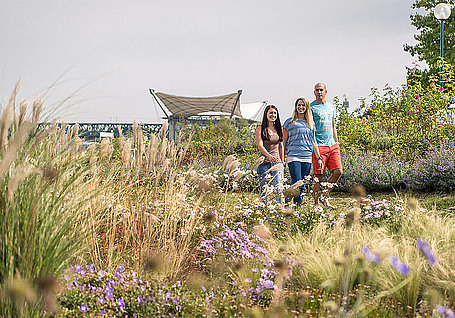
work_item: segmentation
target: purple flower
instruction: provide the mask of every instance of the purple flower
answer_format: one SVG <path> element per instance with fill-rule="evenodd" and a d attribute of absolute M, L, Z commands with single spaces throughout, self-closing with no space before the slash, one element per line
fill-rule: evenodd
<path fill-rule="evenodd" d="M 87 312 L 88 311 L 88 307 L 84 304 L 82 304 L 79 308 L 82 313 Z"/>
<path fill-rule="evenodd" d="M 436 259 L 430 248 L 428 244 L 420 238 L 417 241 L 417 245 L 419 250 L 424 254 L 428 261 L 430 265 L 430 266 L 434 266 L 436 262 Z"/>
<path fill-rule="evenodd" d="M 251 283 L 252 280 L 249 278 L 247 278 L 243 281 L 245 281 L 245 283 Z"/>
<path fill-rule="evenodd" d="M 201 288 L 204 292 L 208 290 L 203 286 L 201 286 Z"/>
<path fill-rule="evenodd" d="M 367 246 L 363 246 L 362 249 L 361 249 L 367 260 L 376 264 L 378 264 L 380 263 L 380 259 L 378 255 L 371 252 L 371 251 Z"/>
<path fill-rule="evenodd" d="M 174 305 L 175 304 L 178 304 L 179 302 L 178 298 L 176 297 L 174 297 L 172 301 Z"/>
<path fill-rule="evenodd" d="M 99 299 L 98 297 L 98 301 L 100 304 L 104 304 L 105 302 L 105 301 L 104 297 L 100 297 Z"/>
<path fill-rule="evenodd" d="M 166 301 L 168 301 L 172 296 L 172 294 L 169 290 L 165 295 Z"/>
<path fill-rule="evenodd" d="M 117 301 L 118 306 L 119 306 L 121 311 L 123 311 L 125 306 L 125 303 L 123 299 L 119 298 Z"/>
<path fill-rule="evenodd" d="M 103 310 L 100 310 L 99 313 L 100 315 L 104 315 L 107 313 Z"/>
<path fill-rule="evenodd" d="M 265 280 L 262 282 L 262 286 L 269 289 L 273 289 L 275 286 L 274 282 L 270 280 Z"/>
<path fill-rule="evenodd" d="M 450 309 L 444 306 L 440 305 L 437 307 L 437 311 L 438 313 L 441 317 L 454 318 L 455 318 L 455 313 Z"/>
<path fill-rule="evenodd" d="M 406 276 L 410 273 L 410 267 L 404 263 L 403 263 L 399 260 L 397 256 L 391 256 L 389 259 L 389 260 L 391 264 L 401 275 Z"/>

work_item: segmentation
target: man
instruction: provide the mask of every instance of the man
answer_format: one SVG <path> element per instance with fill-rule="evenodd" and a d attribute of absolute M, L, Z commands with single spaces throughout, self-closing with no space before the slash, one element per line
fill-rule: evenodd
<path fill-rule="evenodd" d="M 314 121 L 316 142 L 318 146 L 320 157 L 316 158 L 314 151 L 312 157 L 313 170 L 315 177 L 313 192 L 315 208 L 322 204 L 328 207 L 332 207 L 328 201 L 328 196 L 333 187 L 338 181 L 342 174 L 342 170 L 340 150 L 335 122 L 335 107 L 325 99 L 327 92 L 326 85 L 322 83 L 316 83 L 314 90 L 316 100 L 310 104 Z M 327 181 L 329 185 L 327 189 L 321 194 L 321 188 L 320 183 L 326 167 L 332 173 Z"/>

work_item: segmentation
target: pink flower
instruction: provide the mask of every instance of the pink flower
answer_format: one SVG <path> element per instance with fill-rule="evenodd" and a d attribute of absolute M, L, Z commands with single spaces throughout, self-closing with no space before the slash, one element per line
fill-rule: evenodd
<path fill-rule="evenodd" d="M 410 114 L 412 112 L 408 111 L 407 110 L 407 114 Z"/>
<path fill-rule="evenodd" d="M 418 94 L 417 93 L 416 98 L 420 98 L 420 95 Z"/>

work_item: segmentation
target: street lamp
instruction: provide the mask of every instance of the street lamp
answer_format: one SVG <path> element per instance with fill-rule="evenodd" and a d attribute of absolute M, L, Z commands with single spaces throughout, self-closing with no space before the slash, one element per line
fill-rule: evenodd
<path fill-rule="evenodd" d="M 444 21 L 448 19 L 450 17 L 451 11 L 450 7 L 448 4 L 444 3 L 439 3 L 434 9 L 434 16 L 439 20 L 440 20 L 441 25 L 440 30 L 440 57 L 442 60 L 443 56 L 443 37 Z M 442 82 L 442 66 L 441 64 L 440 71 L 440 85 Z"/>
<path fill-rule="evenodd" d="M 348 101 L 349 95 L 346 93 L 345 93 L 342 95 L 343 99 L 343 106 L 346 111 L 346 113 L 348 112 L 349 104 L 349 99 Z"/>

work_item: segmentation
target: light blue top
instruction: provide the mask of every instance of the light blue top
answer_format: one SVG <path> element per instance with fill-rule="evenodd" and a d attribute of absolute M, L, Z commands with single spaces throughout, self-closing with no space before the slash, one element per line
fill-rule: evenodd
<path fill-rule="evenodd" d="M 335 117 L 336 113 L 335 108 L 331 103 L 327 102 L 324 104 L 320 104 L 314 100 L 310 105 L 312 111 L 315 129 L 316 130 L 315 135 L 318 146 L 332 146 L 336 143 L 333 136 L 333 132 L 332 121 Z"/>
<path fill-rule="evenodd" d="M 288 138 L 286 142 L 285 148 L 285 152 L 287 156 L 291 157 L 295 157 L 301 159 L 310 159 L 312 155 L 313 149 L 314 129 L 310 129 L 310 128 L 305 120 L 297 119 L 295 123 L 293 123 L 291 117 L 285 121 L 282 128 L 286 128 L 288 132 Z"/>

